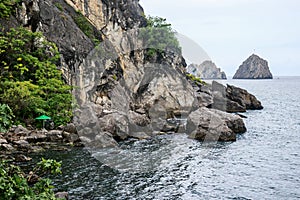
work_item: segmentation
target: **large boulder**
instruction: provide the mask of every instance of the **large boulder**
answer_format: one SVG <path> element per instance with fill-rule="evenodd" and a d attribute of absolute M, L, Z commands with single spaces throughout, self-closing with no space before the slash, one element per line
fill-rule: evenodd
<path fill-rule="evenodd" d="M 248 110 L 258 110 L 263 109 L 263 107 L 261 103 L 254 95 L 250 94 L 247 90 L 236 87 L 231 85 L 227 85 L 226 92 L 226 94 L 227 98 L 235 102 L 236 102 L 244 108 Z"/>
<path fill-rule="evenodd" d="M 233 78 L 234 79 L 272 79 L 273 77 L 272 73 L 270 71 L 267 61 L 254 54 L 253 54 L 245 61 L 239 67 Z"/>
<path fill-rule="evenodd" d="M 211 107 L 222 111 L 231 112 L 246 112 L 246 107 L 244 107 L 237 102 L 234 101 L 228 98 L 227 99 L 227 94 L 226 87 L 223 85 L 215 81 L 213 81 L 211 86 L 213 99 L 213 103 Z"/>
<path fill-rule="evenodd" d="M 244 133 L 247 131 L 245 124 L 243 120 L 239 115 L 235 115 L 218 110 L 214 109 L 210 109 L 210 111 L 218 115 L 221 119 L 225 121 L 226 125 L 235 133 L 239 134 Z"/>
<path fill-rule="evenodd" d="M 123 114 L 118 112 L 114 112 L 114 113 L 106 115 L 98 120 L 101 128 L 100 127 L 101 132 L 107 132 L 111 134 L 116 140 L 124 140 L 128 138 L 129 134 L 129 123 L 128 118 L 127 116 Z"/>
<path fill-rule="evenodd" d="M 211 87 L 212 94 L 213 98 L 213 103 L 211 107 L 212 108 L 231 113 L 242 112 L 246 112 L 246 110 L 258 110 L 263 109 L 263 106 L 262 106 L 260 101 L 253 95 L 246 90 L 232 85 L 227 85 L 227 87 L 215 81 L 213 81 Z"/>
<path fill-rule="evenodd" d="M 230 123 L 235 123 L 231 120 L 238 118 L 231 118 L 228 116 L 224 116 L 224 112 L 216 112 L 215 110 L 211 110 L 207 108 L 202 107 L 195 111 L 190 114 L 187 120 L 187 133 L 190 138 L 202 141 L 236 141 L 236 129 L 232 129 L 227 125 Z"/>

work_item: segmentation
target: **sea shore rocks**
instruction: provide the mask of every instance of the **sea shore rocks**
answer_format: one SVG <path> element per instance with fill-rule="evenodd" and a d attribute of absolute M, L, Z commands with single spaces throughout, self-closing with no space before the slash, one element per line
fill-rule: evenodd
<path fill-rule="evenodd" d="M 42 151 L 49 148 L 60 149 L 65 149 L 62 147 L 66 145 L 73 146 L 82 146 L 82 144 L 77 133 L 78 132 L 67 132 L 64 130 L 52 130 L 48 131 L 44 129 L 42 130 L 36 130 L 34 129 L 30 130 L 20 125 L 12 127 L 7 133 L 0 133 L 0 148 L 1 154 L 11 153 L 16 152 L 30 153 L 31 152 Z M 70 124 L 65 127 L 72 126 L 74 125 Z"/>

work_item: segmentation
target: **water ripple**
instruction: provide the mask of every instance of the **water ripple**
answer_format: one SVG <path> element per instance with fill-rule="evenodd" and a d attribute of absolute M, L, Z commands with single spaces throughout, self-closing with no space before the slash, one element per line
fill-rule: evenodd
<path fill-rule="evenodd" d="M 265 109 L 261 111 L 250 111 L 245 114 L 249 117 L 245 120 L 248 130 L 246 134 L 239 136 L 237 141 L 233 143 L 203 144 L 189 139 L 184 135 L 172 135 L 160 136 L 152 140 L 124 142 L 118 149 L 106 149 L 96 152 L 91 155 L 84 149 L 75 149 L 69 152 L 60 153 L 48 151 L 47 156 L 63 160 L 63 176 L 54 181 L 60 191 L 69 191 L 71 199 L 133 199 L 140 200 L 149 199 L 153 200 L 172 199 L 194 200 L 203 199 L 230 199 L 237 200 L 260 199 L 300 199 L 300 106 L 299 102 L 300 94 L 300 78 L 283 78 L 271 80 L 260 81 L 238 80 L 230 80 L 232 84 L 245 88 L 256 95 L 263 103 Z M 98 162 L 99 158 L 105 162 Z"/>

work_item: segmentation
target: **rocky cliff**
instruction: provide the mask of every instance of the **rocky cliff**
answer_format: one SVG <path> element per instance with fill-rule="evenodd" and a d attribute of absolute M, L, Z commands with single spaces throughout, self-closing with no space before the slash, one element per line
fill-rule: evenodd
<path fill-rule="evenodd" d="M 234 79 L 272 79 L 273 77 L 271 72 L 270 71 L 267 61 L 254 54 L 253 54 L 245 61 L 244 61 L 235 74 L 233 78 Z"/>
<path fill-rule="evenodd" d="M 228 87 L 214 90 L 214 85 L 207 85 L 188 78 L 185 71 L 186 64 L 183 57 L 177 52 L 161 49 L 157 46 L 143 43 L 140 36 L 142 31 L 146 24 L 143 11 L 137 0 L 116 0 L 112 1 L 102 0 L 85 1 L 81 0 L 27 0 L 21 2 L 16 14 L 8 20 L 0 20 L 6 28 L 21 26 L 27 27 L 33 31 L 41 31 L 46 39 L 56 43 L 62 56 L 59 65 L 67 82 L 75 86 L 74 91 L 77 106 L 74 110 L 74 122 L 77 126 L 79 136 L 86 146 L 93 148 L 116 146 L 118 141 L 130 138 L 145 139 L 162 133 L 179 132 L 187 132 L 192 139 L 207 140 L 234 141 L 237 133 L 242 133 L 246 131 L 243 121 L 239 116 L 226 113 L 222 111 L 239 112 L 248 109 L 247 105 L 252 103 L 257 99 L 249 98 L 250 103 L 244 103 L 243 98 L 249 97 L 247 91 L 237 99 L 229 96 L 235 92 L 239 93 L 239 89 Z M 149 50 L 157 49 L 156 54 L 149 54 Z M 189 128 L 185 129 L 187 123 Z"/>
<path fill-rule="evenodd" d="M 195 64 L 192 64 L 188 66 L 187 71 L 202 79 L 227 79 L 225 73 L 221 71 L 221 69 L 216 66 L 212 61 L 205 61 L 199 65 Z"/>

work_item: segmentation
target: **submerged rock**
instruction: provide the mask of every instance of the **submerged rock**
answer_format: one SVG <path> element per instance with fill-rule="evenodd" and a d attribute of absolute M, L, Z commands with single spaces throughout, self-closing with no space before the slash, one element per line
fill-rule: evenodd
<path fill-rule="evenodd" d="M 272 79 L 273 77 L 272 73 L 270 71 L 267 61 L 254 54 L 253 54 L 245 61 L 244 61 L 235 74 L 233 78 L 234 79 Z"/>

